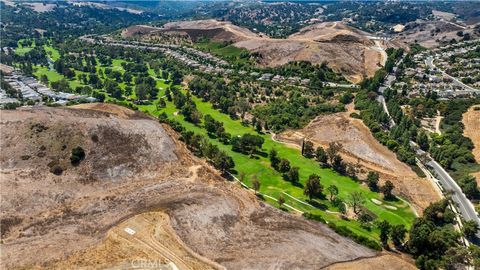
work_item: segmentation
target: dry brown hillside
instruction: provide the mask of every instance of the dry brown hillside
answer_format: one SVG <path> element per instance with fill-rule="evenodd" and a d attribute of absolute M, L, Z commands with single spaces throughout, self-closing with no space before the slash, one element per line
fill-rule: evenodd
<path fill-rule="evenodd" d="M 396 47 L 400 44 L 383 41 L 375 41 L 369 38 L 369 34 L 339 22 L 325 22 L 306 27 L 285 39 L 275 39 L 254 33 L 247 29 L 234 25 L 229 22 L 221 22 L 214 20 L 203 20 L 199 21 L 184 21 L 168 23 L 162 28 L 149 31 L 149 35 L 172 32 L 186 34 L 194 41 L 201 37 L 207 37 L 214 41 L 232 41 L 234 46 L 247 49 L 260 55 L 259 64 L 265 66 L 280 66 L 292 61 L 307 61 L 317 64 L 325 62 L 334 70 L 343 74 L 349 80 L 356 83 L 360 82 L 363 78 L 372 76 L 386 61 L 386 55 L 383 49 L 390 47 Z M 124 38 L 136 35 L 142 35 L 147 28 L 130 27 L 125 32 Z"/>
<path fill-rule="evenodd" d="M 372 251 L 336 234 L 324 225 L 276 209 L 261 202 L 250 192 L 220 177 L 209 165 L 194 157 L 176 139 L 175 132 L 142 114 L 112 105 L 102 104 L 90 104 L 69 108 L 24 108 L 13 111 L 1 111 L 1 136 L 0 179 L 2 203 L 0 207 L 1 226 L 1 269 L 17 268 L 88 269 L 130 269 L 134 260 L 154 260 L 164 263 L 173 262 L 180 269 L 210 269 L 214 268 L 245 269 L 316 269 L 337 263 L 378 255 Z M 72 166 L 69 160 L 71 149 L 79 145 L 86 151 L 86 158 L 77 166 Z M 57 166 L 64 171 L 59 175 L 53 174 L 50 169 Z"/>
<path fill-rule="evenodd" d="M 465 126 L 464 135 L 471 139 L 474 145 L 474 149 L 472 151 L 477 163 L 480 163 L 480 131 L 479 133 L 480 127 L 480 105 L 474 105 L 465 113 L 463 115 L 462 122 Z M 471 174 L 476 177 L 477 182 L 480 186 L 480 172 L 475 173 Z"/>
<path fill-rule="evenodd" d="M 422 213 L 425 208 L 433 201 L 439 200 L 440 196 L 429 180 L 418 177 L 414 171 L 408 166 L 397 159 L 395 154 L 386 147 L 378 142 L 360 119 L 356 119 L 349 117 L 350 113 L 354 112 L 353 103 L 347 106 L 348 111 L 334 114 L 319 116 L 312 121 L 304 128 L 300 130 L 290 130 L 277 135 L 276 139 L 300 146 L 304 138 L 310 140 L 317 146 L 328 147 L 329 143 L 336 142 L 343 144 L 342 157 L 349 163 L 356 164 L 361 168 L 360 177 L 366 178 L 368 171 L 374 171 L 379 173 L 381 182 L 388 180 L 392 181 L 395 186 L 394 192 L 410 201 L 418 213 Z"/>
<path fill-rule="evenodd" d="M 428 21 L 419 20 L 405 24 L 405 30 L 398 34 L 396 40 L 410 44 L 417 43 L 427 48 L 435 47 L 443 43 L 448 43 L 453 39 L 458 41 L 463 38 L 457 35 L 459 31 L 470 34 L 471 38 L 474 39 L 479 37 L 479 33 L 475 29 L 475 25 L 463 25 L 444 20 L 434 21 Z"/>

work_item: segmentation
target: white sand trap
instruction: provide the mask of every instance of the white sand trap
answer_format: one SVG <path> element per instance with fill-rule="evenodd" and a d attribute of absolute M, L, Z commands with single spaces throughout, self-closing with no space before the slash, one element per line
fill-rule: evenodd
<path fill-rule="evenodd" d="M 371 201 L 376 204 L 379 205 L 383 204 L 382 203 L 381 201 L 373 198 L 372 197 Z"/>

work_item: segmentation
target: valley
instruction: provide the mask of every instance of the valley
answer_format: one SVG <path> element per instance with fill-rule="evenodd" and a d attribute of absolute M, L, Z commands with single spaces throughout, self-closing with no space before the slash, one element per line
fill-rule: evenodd
<path fill-rule="evenodd" d="M 476 269 L 480 267 L 480 176 L 478 131 L 480 26 L 479 4 L 473 1 L 432 2 L 378 1 L 288 2 L 252 1 L 59 1 L 51 2 L 0 0 L 0 187 L 0 269 L 262 269 Z"/>

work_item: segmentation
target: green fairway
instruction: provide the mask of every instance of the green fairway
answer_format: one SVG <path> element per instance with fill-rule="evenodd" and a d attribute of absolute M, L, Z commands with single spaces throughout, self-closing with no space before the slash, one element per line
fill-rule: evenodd
<path fill-rule="evenodd" d="M 59 59 L 60 57 L 60 53 L 54 48 L 50 45 L 44 45 L 44 49 L 47 53 L 52 61 L 55 61 Z"/>
<path fill-rule="evenodd" d="M 364 206 L 376 215 L 378 219 L 388 221 L 392 224 L 404 224 L 408 229 L 415 217 L 409 205 L 401 200 L 390 202 L 383 201 L 382 205 L 375 205 L 370 199 L 376 199 L 382 201 L 382 196 L 372 191 L 349 178 L 338 174 L 330 169 L 322 169 L 315 160 L 303 157 L 298 149 L 291 148 L 283 144 L 272 141 L 270 134 L 260 134 L 264 139 L 263 152 L 267 153 L 275 147 L 280 157 L 288 159 L 292 166 L 300 167 L 300 183 L 304 185 L 309 175 L 315 173 L 321 176 L 321 183 L 325 188 L 333 184 L 339 188 L 339 197 L 348 203 L 351 192 L 360 191 L 366 198 Z M 322 216 L 325 220 L 333 222 L 339 225 L 345 225 L 355 232 L 373 239 L 378 240 L 378 233 L 375 229 L 369 230 L 362 228 L 358 222 L 342 220 L 338 215 L 301 203 L 285 195 L 286 193 L 306 203 L 307 198 L 303 193 L 302 187 L 295 186 L 283 179 L 280 173 L 271 168 L 268 157 L 257 156 L 253 158 L 231 150 L 231 146 L 223 144 L 215 138 L 210 138 L 211 142 L 230 155 L 235 161 L 235 171 L 237 176 L 241 173 L 245 174 L 245 183 L 250 187 L 254 174 L 261 183 L 260 192 L 277 198 L 281 195 L 285 198 L 287 203 L 300 210 Z M 258 134 L 251 126 L 243 126 L 239 120 L 233 120 L 228 116 L 214 109 L 210 103 L 204 102 L 197 98 L 193 97 L 199 111 L 204 115 L 209 114 L 216 120 L 223 123 L 226 131 L 235 136 L 247 133 Z M 155 105 L 147 105 L 139 106 L 141 110 L 157 116 L 164 111 L 171 118 L 181 123 L 185 128 L 208 138 L 207 132 L 203 127 L 187 122 L 174 106 L 172 102 L 167 102 L 167 107 L 157 112 Z M 316 203 L 333 211 L 337 211 L 328 200 L 321 200 L 315 199 Z M 385 205 L 393 206 L 397 210 L 387 209 Z"/>
<path fill-rule="evenodd" d="M 35 42 L 30 46 L 26 46 L 24 47 L 21 42 L 25 40 L 26 39 L 20 39 L 17 44 L 17 48 L 15 50 L 15 54 L 22 56 L 23 56 L 30 51 L 35 47 Z"/>
<path fill-rule="evenodd" d="M 60 74 L 54 70 L 49 70 L 49 67 L 37 66 L 35 71 L 34 74 L 38 79 L 40 79 L 42 75 L 46 75 L 48 79 L 49 82 L 55 82 L 60 80 L 64 78 L 65 77 L 61 74 Z M 75 79 L 70 80 L 67 80 L 71 88 L 74 89 L 79 86 L 84 86 L 81 82 L 74 78 Z"/>

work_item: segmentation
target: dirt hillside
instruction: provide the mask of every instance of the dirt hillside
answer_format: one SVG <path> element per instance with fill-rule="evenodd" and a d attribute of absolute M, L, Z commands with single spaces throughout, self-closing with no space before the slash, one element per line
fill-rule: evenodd
<path fill-rule="evenodd" d="M 201 20 L 199 21 L 183 21 L 168 23 L 157 30 L 151 30 L 150 34 L 157 32 L 184 32 L 194 41 L 201 37 L 207 37 L 216 42 L 226 41 L 232 42 L 234 46 L 247 49 L 260 55 L 259 64 L 263 66 L 280 66 L 292 61 L 308 61 L 316 64 L 327 63 L 329 67 L 345 75 L 347 79 L 355 83 L 360 82 L 363 78 L 372 76 L 385 62 L 383 49 L 399 45 L 387 41 L 375 42 L 369 38 L 369 34 L 339 22 L 328 22 L 316 24 L 306 27 L 285 39 L 275 39 L 254 33 L 247 29 L 234 25 L 229 22 L 222 22 L 214 20 Z M 125 30 L 131 36 L 137 34 L 142 36 L 144 29 L 135 31 L 136 27 L 132 27 Z"/>
<path fill-rule="evenodd" d="M 463 115 L 462 122 L 465 126 L 464 135 L 471 139 L 474 145 L 473 154 L 477 162 L 480 163 L 480 109 L 480 105 L 474 105 Z M 478 184 L 480 185 L 480 172 L 478 172 L 473 174 L 476 178 Z M 477 108 L 477 110 L 474 109 Z"/>
<path fill-rule="evenodd" d="M 334 233 L 324 225 L 276 209 L 258 201 L 253 194 L 222 178 L 207 164 L 193 157 L 175 138 L 175 133 L 144 115 L 114 105 L 96 104 L 67 108 L 24 108 L 13 111 L 1 111 L 0 128 L 1 132 L 0 179 L 2 203 L 0 207 L 1 229 L 1 269 L 22 268 L 76 269 L 82 267 L 89 269 L 130 269 L 137 260 L 155 260 L 160 263 L 173 263 L 180 269 L 208 269 L 225 267 L 229 269 L 312 269 L 324 267 L 335 263 L 376 256 L 374 252 Z M 74 167 L 69 161 L 71 150 L 79 145 L 85 150 L 86 158 Z"/>
<path fill-rule="evenodd" d="M 417 43 L 426 48 L 432 48 L 438 46 L 441 42 L 446 43 L 453 39 L 457 40 L 457 41 L 463 38 L 457 35 L 459 31 L 470 34 L 471 38 L 474 39 L 479 37 L 478 33 L 475 29 L 475 25 L 462 25 L 452 22 L 444 20 L 428 21 L 418 20 L 416 21 L 407 23 L 403 31 L 399 33 L 395 40 L 411 44 Z"/>
<path fill-rule="evenodd" d="M 352 118 L 348 115 L 353 112 L 353 104 L 349 104 L 347 112 L 319 116 L 315 119 L 304 128 L 300 130 L 291 130 L 277 135 L 276 139 L 291 143 L 300 147 L 303 138 L 310 140 L 318 146 L 327 147 L 330 142 L 340 142 L 343 146 L 342 156 L 348 163 L 357 164 L 362 168 L 361 176 L 365 177 L 369 170 L 379 172 L 381 181 L 391 180 L 396 187 L 394 191 L 398 194 L 408 199 L 413 205 L 418 213 L 422 213 L 424 208 L 431 202 L 440 199 L 439 195 L 427 180 L 418 177 L 408 166 L 397 159 L 395 154 L 376 140 L 368 129 L 361 120 Z"/>

